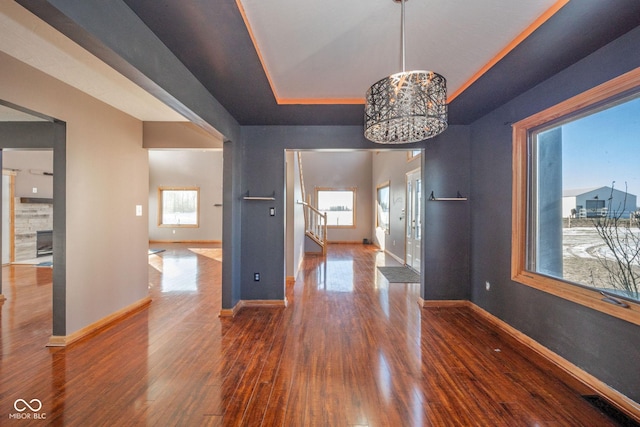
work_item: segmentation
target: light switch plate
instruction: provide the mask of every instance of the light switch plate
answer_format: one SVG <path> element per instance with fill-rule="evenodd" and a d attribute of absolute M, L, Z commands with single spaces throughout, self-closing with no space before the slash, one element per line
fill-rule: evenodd
<path fill-rule="evenodd" d="M 142 205 L 136 205 L 136 216 L 142 216 L 143 211 L 142 210 Z"/>

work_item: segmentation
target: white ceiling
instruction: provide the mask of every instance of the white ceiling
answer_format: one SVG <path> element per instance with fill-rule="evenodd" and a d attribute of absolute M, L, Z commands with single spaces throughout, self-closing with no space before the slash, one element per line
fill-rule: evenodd
<path fill-rule="evenodd" d="M 337 100 L 347 103 L 361 102 L 368 87 L 378 80 L 401 70 L 400 27 L 401 5 L 391 0 L 332 0 L 314 1 L 292 0 L 236 0 L 241 8 L 279 103 L 333 103 Z M 453 94 L 532 25 L 549 10 L 566 4 L 567 0 L 410 0 L 405 3 L 406 70 L 430 70 L 441 74 L 447 79 L 448 93 Z"/>
<path fill-rule="evenodd" d="M 95 57 L 28 11 L 13 1 L 0 0 L 0 50 L 11 56 L 36 68 L 142 121 L 187 121 L 184 117 L 176 112 Z M 1 110 L 8 114 L 7 108 Z"/>

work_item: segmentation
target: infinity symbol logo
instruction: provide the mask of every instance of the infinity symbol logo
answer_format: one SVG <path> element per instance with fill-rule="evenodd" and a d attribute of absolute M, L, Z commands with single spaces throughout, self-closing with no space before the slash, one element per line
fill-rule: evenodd
<path fill-rule="evenodd" d="M 33 399 L 28 402 L 23 399 L 17 399 L 14 403 L 14 407 L 16 411 L 21 412 L 25 411 L 27 408 L 34 412 L 38 412 L 42 407 L 42 402 L 38 399 Z M 35 406 L 31 406 L 32 403 Z"/>

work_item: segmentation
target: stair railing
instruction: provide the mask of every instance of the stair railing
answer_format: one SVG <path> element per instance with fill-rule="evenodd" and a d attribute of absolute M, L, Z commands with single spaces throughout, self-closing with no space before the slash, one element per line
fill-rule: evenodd
<path fill-rule="evenodd" d="M 297 157 L 302 201 L 298 201 L 298 203 L 303 205 L 305 225 L 305 234 L 319 245 L 322 249 L 322 254 L 326 256 L 327 242 L 327 215 L 310 204 L 310 196 L 307 196 L 305 188 L 302 161 L 302 153 L 298 150 Z"/>
<path fill-rule="evenodd" d="M 308 203 L 303 201 L 299 201 L 297 202 L 303 206 L 306 227 L 305 234 L 321 246 L 323 255 L 326 255 L 327 237 L 327 214 L 320 211 Z"/>

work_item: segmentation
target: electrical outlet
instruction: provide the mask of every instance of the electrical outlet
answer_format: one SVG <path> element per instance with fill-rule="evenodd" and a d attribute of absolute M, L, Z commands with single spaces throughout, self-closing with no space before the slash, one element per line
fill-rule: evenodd
<path fill-rule="evenodd" d="M 254 281 L 260 281 L 260 273 L 254 273 Z"/>

